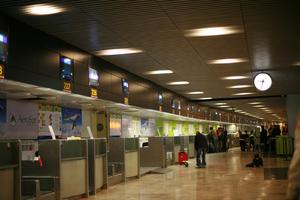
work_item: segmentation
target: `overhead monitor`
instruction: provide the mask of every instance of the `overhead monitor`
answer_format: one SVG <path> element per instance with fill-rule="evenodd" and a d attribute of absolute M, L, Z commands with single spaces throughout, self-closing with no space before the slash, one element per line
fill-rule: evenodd
<path fill-rule="evenodd" d="M 94 69 L 90 67 L 89 68 L 89 86 L 96 87 L 100 86 L 99 85 L 99 75 L 98 70 Z"/>
<path fill-rule="evenodd" d="M 74 61 L 72 59 L 62 56 L 60 58 L 60 75 L 62 79 L 72 82 L 74 79 Z"/>
<path fill-rule="evenodd" d="M 124 97 L 128 97 L 129 95 L 129 86 L 128 82 L 124 79 L 122 79 L 122 93 Z"/>
<path fill-rule="evenodd" d="M 158 104 L 161 105 L 163 104 L 163 96 L 162 92 L 159 92 L 158 95 Z"/>

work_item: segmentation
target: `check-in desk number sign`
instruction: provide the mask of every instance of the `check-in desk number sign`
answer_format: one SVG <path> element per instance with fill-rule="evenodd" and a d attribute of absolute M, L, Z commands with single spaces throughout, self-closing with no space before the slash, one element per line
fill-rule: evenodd
<path fill-rule="evenodd" d="M 4 79 L 5 76 L 4 73 L 5 75 L 4 71 L 5 73 L 4 69 L 4 65 L 0 64 L 0 79 Z"/>
<path fill-rule="evenodd" d="M 63 91 L 71 93 L 72 91 L 72 86 L 71 82 L 67 81 L 64 81 L 63 84 Z"/>
<path fill-rule="evenodd" d="M 98 98 L 98 92 L 97 88 L 91 88 L 90 91 L 91 97 L 94 98 Z"/>

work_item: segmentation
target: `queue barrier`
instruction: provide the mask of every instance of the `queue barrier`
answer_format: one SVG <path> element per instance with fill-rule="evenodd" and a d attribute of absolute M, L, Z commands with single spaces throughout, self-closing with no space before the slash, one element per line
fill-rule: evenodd
<path fill-rule="evenodd" d="M 0 143 L 0 180 L 6 184 L 1 184 L 0 195 L 0 199 L 11 200 L 20 200 L 21 198 L 21 162 L 20 145 L 20 141 L 1 140 Z"/>

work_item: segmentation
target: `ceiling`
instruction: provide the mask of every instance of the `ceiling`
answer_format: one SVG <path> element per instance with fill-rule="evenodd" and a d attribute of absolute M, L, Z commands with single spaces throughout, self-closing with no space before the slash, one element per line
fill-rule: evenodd
<path fill-rule="evenodd" d="M 23 12 L 24 6 L 36 3 L 36 1 L 0 1 L 0 11 L 89 52 L 96 55 L 99 50 L 115 48 L 136 48 L 143 49 L 142 53 L 100 57 L 123 68 L 191 99 L 195 99 L 203 97 L 224 98 L 232 98 L 234 93 L 247 92 L 254 93 L 246 96 L 257 97 L 300 93 L 300 87 L 294 87 L 300 83 L 300 68 L 291 64 L 300 60 L 300 27 L 296 25 L 300 16 L 299 8 L 300 2 L 294 1 L 275 1 L 267 0 L 259 1 L 233 0 L 215 1 L 207 0 L 195 1 L 183 0 L 179 1 L 159 0 L 132 1 L 126 0 L 111 1 L 107 0 L 75 0 L 41 1 L 64 8 L 65 12 L 57 14 L 44 16 L 31 16 Z M 240 28 L 242 32 L 230 35 L 203 37 L 185 37 L 185 31 L 191 29 L 217 26 L 234 26 Z M 271 89 L 265 92 L 259 92 L 253 87 L 241 89 L 228 89 L 227 87 L 234 85 L 253 85 L 253 78 L 259 71 L 265 71 L 273 77 L 273 84 Z M 247 100 L 228 101 L 232 106 L 267 119 L 277 119 L 272 116 L 248 106 Z M 259 100 L 264 102 L 275 113 L 281 113 L 285 112 L 285 100 L 281 98 L 275 101 L 271 98 L 264 98 Z M 224 65 L 206 64 L 210 60 L 223 58 L 246 58 L 248 62 Z M 170 69 L 175 73 L 164 75 L 144 75 L 148 70 Z M 250 78 L 241 80 L 222 80 L 223 76 L 244 75 Z M 189 81 L 190 85 L 178 86 L 170 86 L 165 84 L 172 81 Z M 186 95 L 191 91 L 204 91 L 202 95 Z M 213 102 L 207 104 L 214 106 Z M 283 113 L 281 117 L 287 117 Z"/>

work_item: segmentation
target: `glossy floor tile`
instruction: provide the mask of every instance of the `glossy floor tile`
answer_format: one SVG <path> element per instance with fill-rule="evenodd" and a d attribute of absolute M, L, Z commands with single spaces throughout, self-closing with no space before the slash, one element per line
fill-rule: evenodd
<path fill-rule="evenodd" d="M 111 200 L 148 200 L 152 199 L 175 200 L 198 200 L 202 199 L 215 200 L 248 199 L 255 200 L 263 199 L 280 200 L 285 199 L 285 193 L 287 185 L 287 180 L 264 179 L 264 168 L 246 168 L 245 165 L 250 162 L 253 154 L 245 152 L 241 153 L 237 148 L 227 153 L 211 154 L 207 155 L 207 168 L 203 169 L 195 168 L 195 162 L 191 159 L 190 167 L 178 166 L 173 166 L 169 167 L 172 171 L 165 174 L 149 174 L 144 176 L 139 179 L 129 181 L 110 187 L 106 190 L 101 190 L 96 196 L 92 196 L 88 199 Z M 265 168 L 287 168 L 289 163 L 283 159 L 279 158 L 264 158 Z"/>

